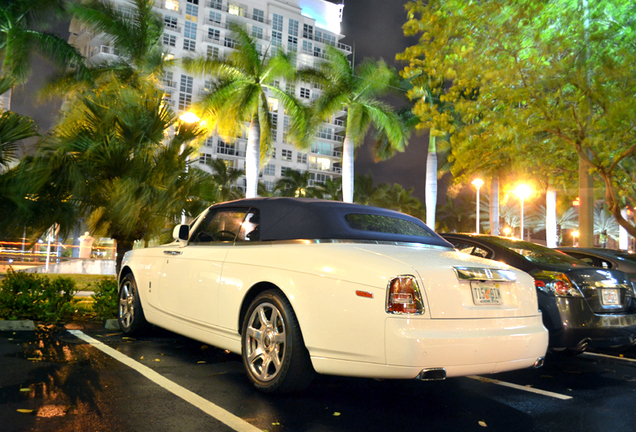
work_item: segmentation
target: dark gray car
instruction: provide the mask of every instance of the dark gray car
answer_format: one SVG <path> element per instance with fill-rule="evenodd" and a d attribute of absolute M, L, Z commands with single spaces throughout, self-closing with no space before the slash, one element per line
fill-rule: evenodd
<path fill-rule="evenodd" d="M 526 272 L 534 277 L 539 306 L 542 312 L 543 321 L 550 334 L 550 348 L 554 351 L 562 351 L 573 354 L 583 352 L 588 346 L 598 348 L 626 348 L 636 343 L 636 311 L 634 299 L 636 295 L 632 282 L 624 272 L 618 270 L 596 268 L 562 252 L 532 243 L 505 237 L 469 234 L 441 234 L 442 237 L 454 245 L 458 251 L 503 262 Z"/>
<path fill-rule="evenodd" d="M 593 266 L 608 269 L 616 269 L 625 272 L 633 282 L 636 282 L 636 254 L 621 250 L 601 248 L 560 247 L 557 249 L 570 255 Z"/>

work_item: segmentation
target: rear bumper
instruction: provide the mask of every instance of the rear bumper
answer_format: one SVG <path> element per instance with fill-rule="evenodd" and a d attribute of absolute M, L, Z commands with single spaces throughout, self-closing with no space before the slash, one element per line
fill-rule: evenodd
<path fill-rule="evenodd" d="M 596 348 L 627 347 L 636 344 L 636 314 L 632 313 L 620 314 L 596 314 L 589 309 L 582 299 L 559 298 L 558 305 L 561 327 L 550 333 L 550 346 L 556 348 L 575 348 L 587 345 Z"/>
<path fill-rule="evenodd" d="M 345 361 L 320 357 L 312 357 L 312 362 L 316 371 L 330 374 L 380 378 L 391 378 L 414 379 L 426 368 L 445 368 L 446 377 L 496 373 L 511 370 L 533 367 L 539 358 L 545 355 L 548 342 L 548 334 L 542 322 L 541 316 L 534 317 L 486 319 L 409 319 L 402 317 L 388 317 L 385 324 L 385 336 L 386 364 L 380 364 Z"/>

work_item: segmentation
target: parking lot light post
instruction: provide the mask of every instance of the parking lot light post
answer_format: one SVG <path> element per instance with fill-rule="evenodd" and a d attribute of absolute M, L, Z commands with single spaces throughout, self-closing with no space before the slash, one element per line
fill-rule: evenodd
<path fill-rule="evenodd" d="M 484 182 L 482 179 L 478 178 L 474 180 L 473 179 L 472 183 L 476 188 L 476 231 L 475 229 L 476 234 L 479 234 L 480 230 L 480 190 L 481 186 L 483 186 Z"/>
<path fill-rule="evenodd" d="M 521 240 L 524 240 L 524 201 L 531 195 L 531 190 L 529 186 L 525 184 L 521 184 L 515 189 L 515 193 L 520 200 L 520 207 L 521 212 L 520 223 L 520 236 Z"/>

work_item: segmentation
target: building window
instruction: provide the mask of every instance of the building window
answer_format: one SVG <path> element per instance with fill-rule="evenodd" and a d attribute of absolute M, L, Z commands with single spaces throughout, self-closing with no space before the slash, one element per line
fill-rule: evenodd
<path fill-rule="evenodd" d="M 272 45 L 278 47 L 282 47 L 282 32 L 272 30 Z"/>
<path fill-rule="evenodd" d="M 277 113 L 271 113 L 272 129 L 272 133 L 275 135 L 277 131 L 278 117 Z"/>
<path fill-rule="evenodd" d="M 187 93 L 180 93 L 179 96 L 179 102 L 178 109 L 182 111 L 186 111 L 190 109 L 192 101 L 192 95 Z"/>
<path fill-rule="evenodd" d="M 259 27 L 255 26 L 253 26 L 252 29 L 252 37 L 260 39 L 263 39 L 263 29 Z"/>
<path fill-rule="evenodd" d="M 327 174 L 314 173 L 310 173 L 310 183 L 317 184 L 325 184 L 327 178 Z"/>
<path fill-rule="evenodd" d="M 274 188 L 274 182 L 266 180 L 264 182 L 265 187 L 267 191 L 272 192 Z"/>
<path fill-rule="evenodd" d="M 219 48 L 214 46 L 207 46 L 207 57 L 211 59 L 219 57 Z"/>
<path fill-rule="evenodd" d="M 214 145 L 214 138 L 212 137 L 208 137 L 204 142 L 204 146 L 207 147 L 213 147 Z"/>
<path fill-rule="evenodd" d="M 318 126 L 318 128 L 316 136 L 320 138 L 327 139 L 333 139 L 333 130 L 330 128 L 322 126 Z"/>
<path fill-rule="evenodd" d="M 289 26 L 288 33 L 293 36 L 298 36 L 299 22 L 296 20 L 290 18 L 289 21 Z"/>
<path fill-rule="evenodd" d="M 187 21 L 186 20 L 184 31 L 184 37 L 187 38 L 191 39 L 196 40 L 196 36 L 197 24 L 193 22 Z"/>
<path fill-rule="evenodd" d="M 186 12 L 185 19 L 188 21 L 197 22 L 198 18 L 198 6 L 195 5 L 187 2 L 186 7 Z"/>
<path fill-rule="evenodd" d="M 311 93 L 309 88 L 301 87 L 300 90 L 300 97 L 303 98 L 309 99 Z"/>
<path fill-rule="evenodd" d="M 289 37 L 288 35 L 288 51 L 291 52 L 297 52 L 298 40 L 298 38 L 290 35 Z"/>
<path fill-rule="evenodd" d="M 292 150 L 281 149 L 281 159 L 284 161 L 292 161 Z"/>
<path fill-rule="evenodd" d="M 285 92 L 291 94 L 295 94 L 295 85 L 292 83 L 286 83 L 285 90 Z"/>
<path fill-rule="evenodd" d="M 262 174 L 267 175 L 275 176 L 275 165 L 273 164 L 268 164 L 264 167 L 263 172 L 264 173 Z"/>
<path fill-rule="evenodd" d="M 163 34 L 162 39 L 162 43 L 167 46 L 174 47 L 176 46 L 176 36 L 168 34 Z"/>
<path fill-rule="evenodd" d="M 172 30 L 178 31 L 178 22 L 177 18 L 171 16 L 165 15 L 164 20 L 165 28 Z"/>
<path fill-rule="evenodd" d="M 213 160 L 214 160 L 213 156 L 210 154 L 204 153 L 200 153 L 199 156 L 199 164 L 203 164 L 204 165 L 209 163 Z"/>
<path fill-rule="evenodd" d="M 210 12 L 209 17 L 210 23 L 220 25 L 221 23 L 221 15 L 219 12 L 211 11 Z"/>
<path fill-rule="evenodd" d="M 245 11 L 244 7 L 237 5 L 233 4 L 229 4 L 228 9 L 228 13 L 233 15 L 240 16 L 242 16 L 241 17 L 245 15 Z"/>
<path fill-rule="evenodd" d="M 193 77 L 186 75 L 181 75 L 180 87 L 180 91 L 183 92 L 189 93 L 191 94 L 193 90 Z"/>
<path fill-rule="evenodd" d="M 174 11 L 178 12 L 179 10 L 179 1 L 177 0 L 166 0 L 164 4 L 165 9 Z"/>
<path fill-rule="evenodd" d="M 222 0 L 209 0 L 209 4 L 208 2 L 209 7 L 214 8 L 212 9 L 222 10 Z"/>
<path fill-rule="evenodd" d="M 253 11 L 253 18 L 254 20 L 259 22 L 264 23 L 264 11 L 260 10 L 255 8 Z"/>
<path fill-rule="evenodd" d="M 286 172 L 291 169 L 293 168 L 287 167 L 281 167 L 281 177 L 284 177 Z"/>
<path fill-rule="evenodd" d="M 220 31 L 215 29 L 209 28 L 208 31 L 208 39 L 212 41 L 220 41 Z"/>
<path fill-rule="evenodd" d="M 298 152 L 297 155 L 297 163 L 307 164 L 307 154 Z"/>
<path fill-rule="evenodd" d="M 331 144 L 318 141 L 311 146 L 311 152 L 314 153 L 324 155 L 331 155 Z"/>
<path fill-rule="evenodd" d="M 312 46 L 312 42 L 305 40 L 303 40 L 302 43 L 302 50 L 303 52 L 311 54 L 313 49 Z"/>
<path fill-rule="evenodd" d="M 224 46 L 230 48 L 234 48 L 236 44 L 236 42 L 235 40 L 231 38 L 226 36 L 224 39 Z"/>
<path fill-rule="evenodd" d="M 196 41 L 190 39 L 184 38 L 184 42 L 183 47 L 184 50 L 193 51 L 195 51 L 196 47 Z"/>
<path fill-rule="evenodd" d="M 309 39 L 313 40 L 313 26 L 307 24 L 303 24 L 303 38 Z"/>
<path fill-rule="evenodd" d="M 273 30 L 279 31 L 282 32 L 283 30 L 283 16 L 275 13 L 273 15 Z"/>
<path fill-rule="evenodd" d="M 276 159 L 276 147 L 272 147 L 271 152 L 271 159 Z"/>
<path fill-rule="evenodd" d="M 234 143 L 227 143 L 223 141 L 219 140 L 217 144 L 217 153 L 220 154 L 230 155 L 235 156 L 237 155 L 236 146 Z"/>

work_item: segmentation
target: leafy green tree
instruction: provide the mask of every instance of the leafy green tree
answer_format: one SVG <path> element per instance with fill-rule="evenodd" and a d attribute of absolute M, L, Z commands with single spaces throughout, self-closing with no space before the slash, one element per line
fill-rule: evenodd
<path fill-rule="evenodd" d="M 392 185 L 378 201 L 378 205 L 385 208 L 391 209 L 412 215 L 419 218 L 422 214 L 422 205 L 421 201 L 412 195 L 414 190 L 414 188 L 407 190 L 397 183 Z"/>
<path fill-rule="evenodd" d="M 395 72 L 382 61 L 365 60 L 354 69 L 344 54 L 334 48 L 328 49 L 329 61 L 322 63 L 320 67 L 323 75 L 323 92 L 316 101 L 315 107 L 318 118 L 324 120 L 342 111 L 347 111 L 343 152 L 342 177 L 343 201 L 353 203 L 354 187 L 354 148 L 362 143 L 371 124 L 385 136 L 390 146 L 402 152 L 407 144 L 407 135 L 398 116 L 388 104 L 377 99 L 391 90 L 390 85 L 395 83 Z"/>
<path fill-rule="evenodd" d="M 60 16 L 64 11 L 64 2 L 60 0 L 4 0 L 0 9 L 0 95 L 17 84 L 25 82 L 30 73 L 30 60 L 32 55 L 37 52 L 61 68 L 73 67 L 77 75 L 85 73 L 84 60 L 78 51 L 64 40 L 57 36 L 43 31 L 55 15 Z"/>
<path fill-rule="evenodd" d="M 238 179 L 244 174 L 243 170 L 238 170 L 233 168 L 229 168 L 227 164 L 224 160 L 219 158 L 209 161 L 208 164 L 213 170 L 212 178 L 218 189 L 218 199 L 222 202 L 234 200 L 243 197 L 243 193 L 235 184 Z"/>
<path fill-rule="evenodd" d="M 602 182 L 607 206 L 619 223 L 634 236 L 636 228 L 620 215 L 621 208 L 636 202 L 631 174 L 636 166 L 633 121 L 636 116 L 636 108 L 631 96 L 636 88 L 635 72 L 636 54 L 631 48 L 636 41 L 633 16 L 634 4 L 615 0 L 580 6 L 576 1 L 550 2 L 527 0 L 512 3 L 501 1 L 484 2 L 434 1 L 410 2 L 407 6 L 409 19 L 404 28 L 414 34 L 422 33 L 419 46 L 435 39 L 438 49 L 428 51 L 425 60 L 414 49 L 412 59 L 435 65 L 436 73 L 444 75 L 446 82 L 443 98 L 454 101 L 456 111 L 461 115 L 462 127 L 453 137 L 454 155 L 464 156 L 464 163 L 456 165 L 456 171 L 475 172 L 476 168 L 490 161 L 489 166 L 499 166 L 507 157 L 524 171 L 534 173 L 551 180 L 562 172 L 575 172 L 579 160 Z M 427 33 L 431 22 L 444 21 L 440 29 Z"/>
<path fill-rule="evenodd" d="M 315 185 L 313 192 L 316 198 L 326 199 L 333 200 L 342 200 L 342 181 L 340 178 L 334 179 L 328 179 L 323 183 L 319 183 Z"/>
<path fill-rule="evenodd" d="M 276 81 L 281 79 L 287 82 L 295 82 L 298 76 L 293 57 L 279 50 L 271 55 L 260 52 L 254 39 L 242 28 L 234 27 L 234 38 L 236 43 L 232 52 L 225 58 L 212 58 L 205 56 L 183 59 L 183 65 L 186 70 L 216 80 L 216 85 L 209 94 L 204 97 L 201 103 L 204 119 L 210 119 L 216 124 L 221 135 L 228 140 L 241 135 L 245 123 L 249 123 L 249 127 L 246 154 L 246 198 L 256 197 L 260 162 L 271 147 L 275 129 L 272 117 L 274 107 L 269 107 L 269 93 L 283 109 L 278 111 L 278 115 L 286 115 L 290 117 L 290 128 L 286 138 L 300 147 L 308 147 L 312 135 L 309 131 L 313 124 L 308 108 L 295 96 L 282 90 L 276 85 Z"/>
<path fill-rule="evenodd" d="M 2 172 L 2 167 L 7 167 L 13 162 L 17 161 L 18 157 L 17 153 L 19 149 L 20 142 L 25 139 L 33 137 L 37 135 L 37 128 L 35 122 L 29 117 L 20 115 L 10 111 L 0 111 L 0 172 Z"/>

